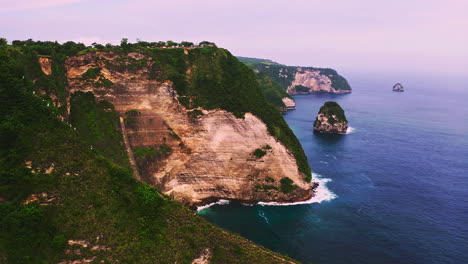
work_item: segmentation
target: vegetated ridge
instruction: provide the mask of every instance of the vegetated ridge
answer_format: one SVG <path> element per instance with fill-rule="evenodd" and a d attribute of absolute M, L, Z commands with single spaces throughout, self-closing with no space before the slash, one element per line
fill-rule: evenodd
<path fill-rule="evenodd" d="M 233 124 L 242 125 L 234 130 L 254 124 L 260 126 L 274 140 L 268 139 L 271 144 L 261 145 L 249 149 L 250 169 L 259 173 L 248 177 L 254 187 L 246 197 L 259 192 L 259 198 L 273 196 L 284 197 L 306 185 L 300 181 L 310 180 L 310 170 L 300 145 L 274 106 L 266 103 L 253 73 L 225 50 L 207 44 L 200 48 L 195 48 L 186 43 L 186 48 L 175 49 L 158 47 L 152 43 L 131 44 L 124 40 L 120 46 L 94 44 L 93 48 L 71 42 L 60 44 L 53 42 L 15 41 L 10 45 L 0 39 L 0 216 L 0 263 L 60 263 L 91 262 L 102 263 L 190 263 L 196 259 L 206 257 L 212 263 L 295 263 L 289 259 L 271 252 L 240 237 L 213 226 L 170 197 L 181 198 L 170 192 L 170 196 L 163 194 L 167 181 L 158 182 L 154 188 L 143 181 L 154 184 L 151 172 L 166 166 L 171 156 L 190 157 L 198 142 L 190 142 L 189 136 L 199 135 L 196 140 L 203 141 L 209 134 L 220 143 L 219 133 L 211 134 L 209 128 L 223 123 L 226 130 Z M 288 157 L 289 169 L 302 177 L 274 179 L 275 175 L 263 180 L 265 168 L 258 164 L 277 160 Z M 166 107 L 171 117 L 180 117 L 182 121 L 172 124 L 161 118 L 162 112 L 158 107 Z M 136 180 L 127 153 L 133 153 L 137 173 L 144 181 Z M 183 175 L 174 175 L 164 180 L 183 179 Z M 150 93 L 152 101 L 140 101 Z M 152 134 L 156 140 L 146 145 Z M 200 130 L 194 132 L 184 128 L 193 127 Z M 215 68 L 208 68 L 214 62 Z"/>

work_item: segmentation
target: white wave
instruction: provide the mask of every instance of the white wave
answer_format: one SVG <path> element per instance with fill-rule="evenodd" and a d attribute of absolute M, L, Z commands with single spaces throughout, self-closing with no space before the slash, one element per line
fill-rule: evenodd
<path fill-rule="evenodd" d="M 212 206 L 217 204 L 220 205 L 225 205 L 230 203 L 230 201 L 229 200 L 221 199 L 219 201 L 212 203 L 202 206 L 197 207 L 197 212 L 199 212 L 208 208 Z"/>
<path fill-rule="evenodd" d="M 345 134 L 350 134 L 355 132 L 355 128 L 354 128 L 350 126 L 349 125 Z"/>
<path fill-rule="evenodd" d="M 257 204 L 263 206 L 288 206 L 305 204 L 320 203 L 324 201 L 329 201 L 334 199 L 338 197 L 337 195 L 327 188 L 326 183 L 333 181 L 328 178 L 321 178 L 321 175 L 312 172 L 313 179 L 312 183 L 317 183 L 319 184 L 315 191 L 314 195 L 311 199 L 303 201 L 289 203 L 267 202 L 258 202 Z M 216 204 L 221 205 L 225 205 L 230 203 L 230 200 L 220 199 L 219 201 L 202 206 L 197 207 L 197 212 L 199 213 L 204 210 Z M 262 211 L 259 216 L 264 217 L 268 224 L 268 218 L 267 220 Z M 242 203 L 242 205 L 247 206 L 252 206 L 256 204 L 247 204 Z"/>
<path fill-rule="evenodd" d="M 318 161 L 321 163 L 328 164 L 328 162 L 324 161 Z"/>
<path fill-rule="evenodd" d="M 321 178 L 319 174 L 313 173 L 313 182 L 315 182 L 319 184 L 315 191 L 315 194 L 310 200 L 289 203 L 267 202 L 260 202 L 257 204 L 264 206 L 288 206 L 305 204 L 320 203 L 324 201 L 329 201 L 339 197 L 326 187 L 326 183 L 330 182 L 331 180 L 332 179 L 325 178 Z"/>

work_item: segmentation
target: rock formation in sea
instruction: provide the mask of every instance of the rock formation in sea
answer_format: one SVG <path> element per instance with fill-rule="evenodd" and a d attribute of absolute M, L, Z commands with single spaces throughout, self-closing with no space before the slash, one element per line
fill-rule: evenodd
<path fill-rule="evenodd" d="M 348 126 L 348 122 L 345 116 L 344 110 L 334 101 L 328 101 L 321 107 L 314 123 L 314 131 L 322 133 L 346 133 Z"/>
<path fill-rule="evenodd" d="M 404 88 L 402 84 L 400 83 L 396 83 L 393 87 L 393 91 L 400 92 L 404 92 Z"/>

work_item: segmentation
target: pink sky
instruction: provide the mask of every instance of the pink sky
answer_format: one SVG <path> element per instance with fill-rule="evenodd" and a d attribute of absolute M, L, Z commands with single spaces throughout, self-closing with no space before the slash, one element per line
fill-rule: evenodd
<path fill-rule="evenodd" d="M 80 41 L 89 44 L 93 42 L 118 43 L 123 36 L 135 42 L 137 38 L 148 41 L 169 40 L 178 41 L 187 40 L 195 42 L 206 40 L 215 41 L 219 46 L 229 49 L 234 55 L 268 58 L 285 64 L 330 67 L 343 71 L 378 69 L 385 70 L 455 72 L 468 73 L 468 0 L 395 0 L 391 1 L 369 0 L 235 0 L 160 1 L 138 0 L 131 1 L 121 0 L 0 0 L 0 35 L 10 40 L 32 38 L 36 40 Z"/>

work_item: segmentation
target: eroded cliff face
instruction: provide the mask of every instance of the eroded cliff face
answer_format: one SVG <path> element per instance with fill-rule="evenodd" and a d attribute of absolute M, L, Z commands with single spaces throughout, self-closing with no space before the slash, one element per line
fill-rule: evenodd
<path fill-rule="evenodd" d="M 243 119 L 223 110 L 209 110 L 199 109 L 204 115 L 188 115 L 190 111 L 179 103 L 178 96 L 171 83 L 148 79 L 153 60 L 138 53 L 131 53 L 123 57 L 111 52 L 97 52 L 69 58 L 65 63 L 69 85 L 68 98 L 76 91 L 91 92 L 100 100 L 106 100 L 112 103 L 121 116 L 129 147 L 128 151 L 134 154 L 141 179 L 155 185 L 163 192 L 182 202 L 190 205 L 202 203 L 214 198 L 235 199 L 247 201 L 280 201 L 284 202 L 302 200 L 311 197 L 310 183 L 306 183 L 302 174 L 298 172 L 298 167 L 292 153 L 282 144 L 269 134 L 266 125 L 257 117 L 248 112 Z M 287 194 L 280 192 L 280 180 L 285 177 L 292 179 L 297 188 Z M 158 155 L 138 157 L 137 149 L 150 149 L 159 150 Z M 122 66 L 138 62 L 144 66 L 130 71 Z M 257 149 L 265 149 L 266 154 L 260 158 L 252 154 Z M 86 74 L 91 69 L 99 69 L 99 74 L 91 78 Z"/>
<path fill-rule="evenodd" d="M 290 86 L 288 86 L 287 91 L 290 94 L 302 94 L 316 92 L 324 92 L 340 94 L 343 93 L 350 93 L 352 90 L 337 90 L 332 86 L 331 75 L 330 76 L 323 74 L 320 70 L 303 68 L 297 68 L 297 70 L 295 73 L 294 78 Z M 298 90 L 294 89 L 298 86 L 302 86 L 309 89 L 307 90 Z"/>
<path fill-rule="evenodd" d="M 283 98 L 282 99 L 282 100 L 284 104 L 285 105 L 287 110 L 295 109 L 296 105 L 296 103 L 294 99 L 293 98 L 285 97 Z"/>
<path fill-rule="evenodd" d="M 47 57 L 39 57 L 39 64 L 43 72 L 47 75 L 51 75 L 52 73 L 52 62 L 51 58 Z"/>

